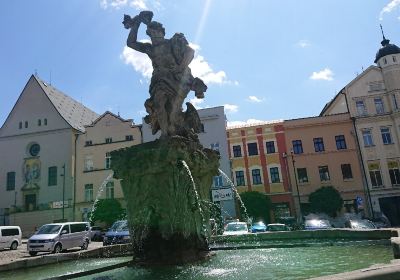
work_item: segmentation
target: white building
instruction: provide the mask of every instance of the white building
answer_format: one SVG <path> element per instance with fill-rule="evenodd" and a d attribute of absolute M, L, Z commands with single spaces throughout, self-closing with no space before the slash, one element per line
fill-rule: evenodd
<path fill-rule="evenodd" d="M 36 76 L 32 75 L 0 130 L 0 152 L 1 156 L 0 167 L 0 208 L 2 212 L 11 215 L 1 221 L 9 224 L 20 225 L 25 235 L 44 223 L 62 220 L 72 220 L 73 192 L 75 179 L 75 169 L 76 147 L 78 135 L 84 132 L 84 126 L 90 124 L 99 116 L 84 106 L 43 81 Z"/>
<path fill-rule="evenodd" d="M 222 106 L 203 109 L 199 109 L 198 112 L 202 125 L 202 132 L 198 134 L 200 142 L 204 147 L 213 149 L 219 151 L 220 155 L 220 169 L 227 175 L 230 181 L 231 171 L 228 151 L 226 129 L 226 118 L 223 105 Z M 234 195 L 230 183 L 225 179 L 223 175 L 214 177 L 214 183 L 212 187 L 212 193 L 211 193 L 213 201 L 219 203 L 221 208 L 222 216 L 227 218 L 236 217 L 236 213 Z M 153 141 L 160 136 L 160 132 L 152 136 L 151 127 L 143 121 L 142 130 L 143 142 L 148 142 Z"/>
<path fill-rule="evenodd" d="M 371 198 L 368 206 L 373 209 L 374 215 L 379 217 L 379 213 L 384 213 L 395 227 L 400 225 L 400 48 L 383 37 L 382 46 L 377 52 L 375 60 L 376 65 L 370 66 L 342 89 L 331 102 L 326 105 L 321 114 L 326 115 L 349 112 L 355 128 L 364 174 L 364 180 L 368 186 L 367 190 Z"/>

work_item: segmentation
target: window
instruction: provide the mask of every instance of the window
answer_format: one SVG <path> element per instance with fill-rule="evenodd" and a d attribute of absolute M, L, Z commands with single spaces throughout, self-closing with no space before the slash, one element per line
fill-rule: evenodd
<path fill-rule="evenodd" d="M 2 229 L 1 231 L 1 235 L 2 237 L 11 236 L 18 236 L 20 233 L 18 228 L 10 228 L 8 229 Z"/>
<path fill-rule="evenodd" d="M 19 129 L 22 129 L 22 122 L 19 122 Z"/>
<path fill-rule="evenodd" d="M 7 191 L 14 190 L 15 190 L 15 177 L 16 173 L 14 172 L 8 172 L 7 175 L 7 180 L 6 189 Z"/>
<path fill-rule="evenodd" d="M 400 185 L 400 172 L 398 162 L 394 161 L 395 162 L 388 162 L 389 173 L 392 185 Z"/>
<path fill-rule="evenodd" d="M 222 176 L 214 176 L 213 179 L 214 183 L 214 187 L 222 187 L 223 185 L 223 181 Z"/>
<path fill-rule="evenodd" d="M 90 202 L 93 201 L 93 184 L 85 184 L 85 200 L 86 202 Z"/>
<path fill-rule="evenodd" d="M 350 164 L 341 164 L 342 176 L 343 174 L 343 180 L 353 179 L 351 178 L 353 178 L 351 166 Z"/>
<path fill-rule="evenodd" d="M 126 141 L 133 141 L 133 135 L 126 135 L 125 138 Z"/>
<path fill-rule="evenodd" d="M 252 172 L 252 177 L 253 183 L 254 185 L 261 184 L 262 184 L 261 178 L 260 169 L 253 169 Z"/>
<path fill-rule="evenodd" d="M 393 62 L 397 62 L 396 56 L 392 56 L 392 58 Z"/>
<path fill-rule="evenodd" d="M 72 233 L 87 231 L 89 230 L 88 225 L 87 223 L 78 223 L 74 224 L 70 224 L 71 232 Z"/>
<path fill-rule="evenodd" d="M 357 112 L 358 116 L 363 116 L 367 114 L 366 108 L 363 100 L 358 100 L 357 102 L 356 100 L 356 104 Z"/>
<path fill-rule="evenodd" d="M 366 129 L 362 131 L 363 138 L 364 144 L 365 147 L 372 146 L 373 146 L 373 141 L 372 136 L 371 129 Z"/>
<path fill-rule="evenodd" d="M 233 156 L 236 157 L 240 157 L 242 156 L 241 151 L 241 146 L 239 145 L 234 145 L 233 148 Z"/>
<path fill-rule="evenodd" d="M 279 171 L 278 167 L 272 167 L 271 169 L 270 167 L 270 171 L 271 181 L 273 183 L 278 183 L 280 182 Z"/>
<path fill-rule="evenodd" d="M 395 109 L 399 109 L 396 96 L 394 93 L 392 96 L 393 104 Z"/>
<path fill-rule="evenodd" d="M 297 168 L 297 172 L 298 182 L 301 183 L 307 183 L 308 181 L 307 169 L 305 168 Z"/>
<path fill-rule="evenodd" d="M 302 141 L 300 140 L 294 140 L 292 141 L 293 149 L 293 153 L 295 154 L 299 154 L 303 153 Z"/>
<path fill-rule="evenodd" d="M 379 187 L 383 185 L 381 174 L 380 170 L 371 170 L 369 171 L 372 187 Z"/>
<path fill-rule="evenodd" d="M 84 170 L 86 171 L 90 171 L 94 169 L 93 163 L 93 159 L 91 155 L 87 155 L 85 158 L 84 163 Z"/>
<path fill-rule="evenodd" d="M 105 158 L 105 169 L 110 169 L 111 165 L 111 154 L 108 152 L 107 151 Z"/>
<path fill-rule="evenodd" d="M 111 182 L 107 182 L 106 187 L 106 198 L 109 199 L 113 199 L 114 197 L 114 182 L 110 181 Z"/>
<path fill-rule="evenodd" d="M 38 126 L 41 126 L 41 119 L 38 119 Z"/>
<path fill-rule="evenodd" d="M 377 115 L 378 114 L 383 114 L 385 113 L 384 106 L 383 102 L 381 98 L 374 98 L 374 101 Z"/>
<path fill-rule="evenodd" d="M 61 232 L 65 230 L 67 232 L 65 233 L 70 233 L 70 229 L 69 225 L 64 225 L 61 231 Z"/>
<path fill-rule="evenodd" d="M 215 142 L 217 143 L 212 143 L 210 144 L 210 148 L 215 151 L 218 151 L 219 153 L 219 142 Z"/>
<path fill-rule="evenodd" d="M 92 140 L 89 140 L 85 141 L 85 146 L 91 146 L 92 144 Z"/>
<path fill-rule="evenodd" d="M 387 64 L 387 59 L 386 58 L 382 59 L 384 60 L 384 64 Z"/>
<path fill-rule="evenodd" d="M 320 138 L 315 138 L 313 139 L 314 143 L 314 146 L 315 152 L 320 152 L 324 151 L 324 147 L 323 138 L 319 137 Z"/>
<path fill-rule="evenodd" d="M 44 125 L 47 126 L 47 119 L 45 117 L 44 121 Z"/>
<path fill-rule="evenodd" d="M 337 150 L 346 149 L 347 149 L 346 143 L 344 135 L 339 135 L 335 136 L 336 143 L 337 149 Z"/>
<path fill-rule="evenodd" d="M 248 148 L 248 154 L 249 156 L 258 155 L 258 152 L 257 143 L 249 143 L 247 144 Z"/>
<path fill-rule="evenodd" d="M 329 170 L 328 171 L 328 166 L 319 166 L 319 169 L 320 181 L 330 181 Z"/>
<path fill-rule="evenodd" d="M 48 186 L 53 186 L 57 185 L 57 166 L 53 166 L 48 168 Z"/>
<path fill-rule="evenodd" d="M 390 144 L 394 143 L 392 141 L 390 130 L 388 127 L 383 127 L 379 130 L 381 130 L 381 132 L 383 144 L 388 145 L 386 144 Z"/>
<path fill-rule="evenodd" d="M 244 175 L 244 171 L 235 171 L 236 182 L 237 186 L 244 186 L 245 184 Z"/>
<path fill-rule="evenodd" d="M 110 136 L 109 138 L 105 138 L 105 143 L 112 143 L 112 139 Z"/>
<path fill-rule="evenodd" d="M 205 127 L 203 123 L 201 123 L 200 126 L 200 132 L 203 133 L 205 132 Z"/>
<path fill-rule="evenodd" d="M 274 141 L 269 141 L 267 142 L 266 143 L 266 150 L 267 154 L 275 153 L 275 146 Z"/>
<path fill-rule="evenodd" d="M 25 121 L 25 128 L 28 128 L 28 121 Z"/>

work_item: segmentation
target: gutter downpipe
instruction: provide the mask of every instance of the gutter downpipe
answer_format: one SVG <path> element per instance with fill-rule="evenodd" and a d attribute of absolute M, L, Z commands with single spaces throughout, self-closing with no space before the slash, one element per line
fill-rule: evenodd
<path fill-rule="evenodd" d="M 77 132 L 75 135 L 75 141 L 74 146 L 75 144 L 74 151 L 74 167 L 73 186 L 73 207 L 72 211 L 73 215 L 73 221 L 75 221 L 75 217 L 76 199 L 76 183 L 77 159 L 77 142 L 79 135 Z"/>
<path fill-rule="evenodd" d="M 351 119 L 355 135 L 358 153 L 358 155 L 361 161 L 361 166 L 363 174 L 364 191 L 367 197 L 370 215 L 374 218 L 375 218 L 374 212 L 372 204 L 371 197 L 368 184 L 368 181 L 365 168 L 364 163 L 363 155 L 362 155 L 360 143 L 356 127 L 356 122 L 355 124 L 356 119 L 355 117 L 351 117 L 347 96 L 344 89 L 342 89 L 340 94 L 343 94 L 345 98 L 346 104 L 347 109 Z"/>

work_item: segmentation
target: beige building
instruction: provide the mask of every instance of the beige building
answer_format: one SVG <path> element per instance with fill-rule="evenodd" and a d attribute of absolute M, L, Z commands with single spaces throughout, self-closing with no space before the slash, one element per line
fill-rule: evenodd
<path fill-rule="evenodd" d="M 0 130 L 0 152 L 1 156 L 0 167 L 0 210 L 2 217 L 0 223 L 20 225 L 25 236 L 34 231 L 35 227 L 51 222 L 63 220 L 73 220 L 72 211 L 74 202 L 75 162 L 78 135 L 84 132 L 84 126 L 93 122 L 98 115 L 36 76 L 32 75 Z"/>
<path fill-rule="evenodd" d="M 119 200 L 125 208 L 125 203 L 121 186 L 119 180 L 113 179 L 110 167 L 112 159 L 109 153 L 112 151 L 142 143 L 141 136 L 141 132 L 139 126 L 133 124 L 131 119 L 126 120 L 112 113 L 107 111 L 97 119 L 90 125 L 85 126 L 85 133 L 79 135 L 77 142 L 76 187 L 75 220 L 79 221 L 83 220 L 87 220 L 89 212 L 91 212 L 95 199 L 115 198 Z M 109 177 L 110 181 L 104 181 Z"/>
<path fill-rule="evenodd" d="M 357 131 L 356 135 L 359 143 L 364 171 L 370 194 L 374 216 L 379 216 L 381 212 L 387 216 L 393 225 L 400 226 L 400 106 L 400 48 L 392 44 L 383 36 L 382 46 L 376 55 L 375 61 L 376 65 L 370 66 L 342 89 L 331 102 L 327 104 L 321 114 L 328 115 L 344 112 L 349 112 Z"/>
<path fill-rule="evenodd" d="M 297 213 L 300 213 L 299 202 L 300 200 L 303 215 L 309 213 L 309 194 L 324 186 L 332 186 L 339 191 L 344 201 L 345 211 L 354 211 L 364 207 L 365 202 L 364 189 L 362 178 L 362 174 L 359 162 L 353 126 L 348 113 L 327 116 L 313 117 L 289 120 L 284 122 L 286 141 L 286 146 L 288 147 L 287 158 L 289 169 L 290 177 Z M 357 207 L 356 198 L 361 198 L 359 207 Z"/>

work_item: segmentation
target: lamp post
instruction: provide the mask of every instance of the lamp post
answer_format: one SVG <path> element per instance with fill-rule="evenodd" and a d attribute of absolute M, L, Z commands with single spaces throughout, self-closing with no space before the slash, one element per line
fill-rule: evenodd
<path fill-rule="evenodd" d="M 62 166 L 63 170 L 63 174 L 59 175 L 63 177 L 63 181 L 62 196 L 62 220 L 64 223 L 64 216 L 65 218 L 64 211 L 65 213 L 64 208 L 65 192 L 65 164 Z"/>
<path fill-rule="evenodd" d="M 295 178 L 295 182 L 297 194 L 299 207 L 299 213 L 300 211 L 299 218 L 299 222 L 302 222 L 302 211 L 301 206 L 300 195 L 298 185 L 298 181 L 296 171 L 295 164 L 294 153 L 292 148 L 290 152 L 290 153 L 292 161 L 293 170 Z"/>

